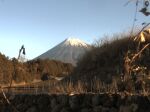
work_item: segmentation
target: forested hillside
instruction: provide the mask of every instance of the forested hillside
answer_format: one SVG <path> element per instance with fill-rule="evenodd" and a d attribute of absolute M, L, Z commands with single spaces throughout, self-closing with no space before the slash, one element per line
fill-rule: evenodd
<path fill-rule="evenodd" d="M 73 66 L 72 65 L 67 63 L 63 63 L 59 61 L 51 60 L 36 60 L 28 61 L 24 63 L 18 62 L 15 58 L 10 60 L 4 55 L 0 54 L 0 82 L 1 84 L 5 84 L 10 83 L 10 81 L 12 78 L 13 76 L 13 82 L 17 83 L 22 82 L 32 82 L 33 80 L 37 80 L 41 79 L 42 75 L 47 74 L 47 75 L 58 76 L 65 76 L 69 74 L 73 70 Z"/>

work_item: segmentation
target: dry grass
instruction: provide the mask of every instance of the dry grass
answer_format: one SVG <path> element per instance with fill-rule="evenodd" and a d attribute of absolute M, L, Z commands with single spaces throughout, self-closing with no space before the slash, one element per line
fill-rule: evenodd
<path fill-rule="evenodd" d="M 73 93 L 76 94 L 95 93 L 101 93 L 108 92 L 113 93 L 117 92 L 117 86 L 116 82 L 114 82 L 111 84 L 106 84 L 100 81 L 101 80 L 93 79 L 95 80 L 91 80 L 91 82 L 86 83 L 88 82 L 79 81 L 74 84 L 74 83 L 70 81 L 63 83 L 65 82 L 59 83 L 57 83 L 53 85 L 54 86 L 49 89 L 49 93 L 62 94 L 69 94 Z"/>
<path fill-rule="evenodd" d="M 110 93 L 112 94 L 117 93 L 121 93 L 123 92 L 131 94 L 136 94 L 149 95 L 150 93 L 150 88 L 145 86 L 142 87 L 144 87 L 143 90 L 139 90 L 138 93 L 135 89 L 133 85 L 132 87 L 133 82 L 127 81 L 125 82 L 126 88 L 124 91 L 119 91 L 118 88 L 120 85 L 118 85 L 118 81 L 115 79 L 114 78 L 111 84 L 107 84 L 99 80 L 95 79 L 93 80 L 92 81 L 87 83 L 88 82 L 79 81 L 76 83 L 75 84 L 72 82 L 61 83 L 57 84 L 57 83 L 53 85 L 54 86 L 50 88 L 49 91 L 50 94 L 79 94 L 97 93 L 101 94 L 102 93 Z"/>
<path fill-rule="evenodd" d="M 72 81 L 64 82 L 66 83 L 62 82 L 52 82 L 48 81 L 35 84 L 28 85 L 24 86 L 12 87 L 11 90 L 11 94 L 44 94 L 42 93 L 51 94 L 78 94 L 95 93 L 102 93 L 106 92 L 115 93 L 117 91 L 117 87 L 116 83 L 110 84 L 106 84 L 100 81 L 101 80 L 93 79 L 95 80 L 91 80 L 91 82 L 86 83 L 88 82 L 79 81 L 74 84 Z M 7 88 L 4 88 L 4 89 L 7 94 Z"/>
<path fill-rule="evenodd" d="M 146 87 L 142 90 L 141 90 L 137 93 L 132 85 L 133 83 L 129 81 L 127 81 L 125 82 L 126 88 L 127 89 L 123 91 L 119 91 L 119 86 L 121 85 L 118 85 L 119 82 L 117 78 L 113 78 L 113 80 L 111 84 L 107 84 L 103 82 L 102 81 L 95 78 L 89 82 L 85 81 L 86 82 L 80 81 L 79 81 L 75 83 L 71 81 L 71 80 L 64 83 L 64 82 L 46 81 L 40 83 L 40 82 L 33 84 L 20 87 L 15 87 L 11 88 L 11 95 L 20 94 L 70 94 L 68 95 L 77 94 L 87 94 L 91 93 L 94 94 L 108 93 L 112 94 L 119 93 L 124 93 L 136 94 L 149 95 L 150 91 L 150 88 L 148 87 Z M 6 88 L 4 90 L 7 94 L 7 88 Z"/>

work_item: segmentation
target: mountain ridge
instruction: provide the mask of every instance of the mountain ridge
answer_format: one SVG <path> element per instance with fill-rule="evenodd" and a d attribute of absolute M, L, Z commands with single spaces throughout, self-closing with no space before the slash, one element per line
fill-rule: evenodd
<path fill-rule="evenodd" d="M 90 45 L 79 39 L 75 38 L 71 38 L 73 37 L 69 38 L 68 38 L 63 41 L 51 49 L 40 55 L 36 58 L 34 59 L 47 59 L 58 60 L 66 63 L 70 63 L 74 65 L 75 66 L 77 65 L 75 64 L 79 61 L 77 60 L 82 57 L 86 51 L 88 51 L 91 47 Z"/>

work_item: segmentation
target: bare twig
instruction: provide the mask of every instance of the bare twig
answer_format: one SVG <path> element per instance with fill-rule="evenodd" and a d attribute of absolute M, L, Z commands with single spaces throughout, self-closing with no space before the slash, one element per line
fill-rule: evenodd
<path fill-rule="evenodd" d="M 14 112 L 19 112 L 11 103 L 7 97 L 2 87 L 0 88 L 4 98 L 6 100 L 7 104 L 8 104 L 13 108 Z"/>
<path fill-rule="evenodd" d="M 150 25 L 150 23 L 147 23 L 140 31 L 140 32 L 133 38 L 137 38 L 144 29 Z M 135 40 L 137 39 L 133 39 Z"/>
<path fill-rule="evenodd" d="M 150 45 L 150 43 L 149 43 L 145 45 L 139 52 L 135 54 L 131 60 L 131 64 L 144 50 Z"/>

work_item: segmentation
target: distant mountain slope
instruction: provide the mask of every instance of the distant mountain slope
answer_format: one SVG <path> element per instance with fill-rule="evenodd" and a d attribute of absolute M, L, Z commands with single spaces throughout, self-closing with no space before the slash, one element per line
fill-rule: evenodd
<path fill-rule="evenodd" d="M 76 65 L 77 62 L 80 57 L 82 57 L 85 52 L 90 49 L 90 45 L 89 45 L 82 41 L 78 39 L 74 38 L 69 38 L 65 40 L 56 46 L 44 53 L 36 58 L 37 60 L 37 58 L 42 59 L 49 59 L 58 60 L 66 63 L 70 63 L 74 65 Z"/>

